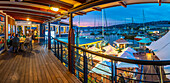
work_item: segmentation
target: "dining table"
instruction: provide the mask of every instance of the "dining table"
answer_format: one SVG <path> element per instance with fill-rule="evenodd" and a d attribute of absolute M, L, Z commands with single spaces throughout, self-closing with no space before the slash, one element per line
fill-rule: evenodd
<path fill-rule="evenodd" d="M 19 41 L 20 45 L 19 48 L 20 46 L 19 50 L 22 51 L 22 46 L 24 43 L 26 38 L 20 37 L 22 38 L 18 38 L 21 39 Z"/>

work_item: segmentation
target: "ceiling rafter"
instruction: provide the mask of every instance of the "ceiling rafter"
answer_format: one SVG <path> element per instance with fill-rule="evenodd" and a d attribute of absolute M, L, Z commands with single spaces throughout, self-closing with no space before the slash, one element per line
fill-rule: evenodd
<path fill-rule="evenodd" d="M 43 21 L 32 19 L 29 20 L 33 22 L 43 23 L 45 21 Z M 22 20 L 27 21 L 27 18 L 23 18 L 17 17 L 14 16 L 15 19 L 18 20 Z"/>
<path fill-rule="evenodd" d="M 124 7 L 126 8 L 127 6 L 126 2 L 124 1 L 120 1 L 119 4 Z"/>
<path fill-rule="evenodd" d="M 161 6 L 162 0 L 158 0 L 159 6 Z"/>
<path fill-rule="evenodd" d="M 55 17 L 55 15 L 47 16 L 48 15 L 43 15 L 31 13 L 25 12 L 21 12 L 9 10 L 3 10 L 3 12 L 15 13 L 22 14 L 26 14 L 39 16 L 46 17 Z"/>
<path fill-rule="evenodd" d="M 15 12 L 3 11 L 4 12 L 11 15 L 17 15 L 24 16 L 22 15 L 27 16 L 29 16 L 27 17 L 31 16 L 39 18 L 42 18 L 51 19 L 51 17 L 47 17 L 43 16 L 35 15 L 26 14 L 18 12 Z"/>
<path fill-rule="evenodd" d="M 85 3 L 87 1 L 85 0 L 73 0 L 78 2 L 81 3 Z"/>
<path fill-rule="evenodd" d="M 56 12 L 49 9 L 40 8 L 31 6 L 21 5 L 13 4 L 0 4 L 0 6 L 5 6 L 9 7 L 9 6 L 10 5 L 10 7 L 25 8 L 28 9 L 38 10 L 39 11 L 48 12 L 56 14 L 62 14 L 60 12 Z"/>
<path fill-rule="evenodd" d="M 20 18 L 24 18 L 28 19 L 26 18 L 38 20 L 40 21 L 44 21 L 48 19 L 44 18 L 40 18 L 31 16 L 21 16 L 23 15 L 20 16 L 12 14 L 8 14 L 11 16 L 15 18 L 16 17 Z"/>
<path fill-rule="evenodd" d="M 96 10 L 97 11 L 101 11 L 102 9 L 98 7 L 93 7 L 92 9 Z"/>
<path fill-rule="evenodd" d="M 60 7 L 68 9 L 72 8 L 74 6 L 71 4 L 60 1 L 56 0 L 55 1 L 45 0 L 22 0 L 25 2 L 32 2 L 37 4 L 40 3 L 44 4 L 48 4 L 52 7 Z"/>
<path fill-rule="evenodd" d="M 86 12 L 80 11 L 81 12 L 76 12 L 83 15 L 85 14 L 86 16 Z"/>
<path fill-rule="evenodd" d="M 23 12 L 35 14 L 43 15 L 53 17 L 55 17 L 55 15 L 47 14 L 38 12 L 26 10 L 16 9 L 4 8 L 0 8 L 0 10 L 10 10 L 8 11 L 12 10 L 11 11 Z"/>

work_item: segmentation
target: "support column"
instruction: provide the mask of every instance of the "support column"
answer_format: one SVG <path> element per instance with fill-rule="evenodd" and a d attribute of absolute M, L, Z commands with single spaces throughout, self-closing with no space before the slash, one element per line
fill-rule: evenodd
<path fill-rule="evenodd" d="M 51 31 L 50 22 L 48 22 L 48 49 L 51 49 Z"/>
<path fill-rule="evenodd" d="M 70 16 L 69 21 L 69 31 L 68 44 L 68 60 L 69 64 L 68 62 L 69 67 L 69 71 L 74 74 L 75 70 L 73 69 L 75 68 L 74 65 L 74 61 L 75 55 L 74 57 L 75 52 L 74 54 L 75 51 L 73 47 L 70 45 L 74 45 L 75 43 L 75 37 L 73 27 L 72 14 L 71 12 L 69 15 Z"/>
<path fill-rule="evenodd" d="M 59 33 L 59 37 L 61 37 L 61 26 L 60 28 L 61 25 L 59 20 L 59 25 L 58 29 Z"/>
<path fill-rule="evenodd" d="M 45 42 L 45 25 L 44 24 L 40 24 L 40 38 L 41 36 L 40 42 Z"/>

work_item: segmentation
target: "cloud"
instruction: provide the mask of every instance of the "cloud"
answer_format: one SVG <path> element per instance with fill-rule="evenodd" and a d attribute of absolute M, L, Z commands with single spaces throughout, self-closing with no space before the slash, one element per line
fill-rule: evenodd
<path fill-rule="evenodd" d="M 170 14 L 169 16 L 170 11 L 169 8 L 170 10 L 170 5 L 168 4 L 166 4 L 162 3 L 162 6 L 159 6 L 158 3 L 154 3 L 150 4 L 142 4 L 128 5 L 127 8 L 125 8 L 121 6 L 109 8 L 105 9 L 106 19 L 107 17 L 107 22 L 110 24 L 120 24 L 125 23 L 125 19 L 127 23 L 133 22 L 131 20 L 132 16 L 134 20 L 134 22 L 140 23 L 143 22 L 143 9 L 144 11 L 145 17 L 145 21 L 149 22 L 150 21 L 168 20 L 170 19 Z M 80 16 L 80 25 L 83 26 L 94 26 L 94 20 L 96 20 L 96 25 L 97 25 L 101 26 L 102 16 L 102 12 L 96 11 L 91 12 L 87 13 L 87 15 Z M 75 16 L 73 20 L 74 22 L 74 24 L 78 24 L 79 20 L 79 16 Z M 67 20 L 63 20 L 66 22 L 68 22 L 68 19 L 65 19 Z"/>

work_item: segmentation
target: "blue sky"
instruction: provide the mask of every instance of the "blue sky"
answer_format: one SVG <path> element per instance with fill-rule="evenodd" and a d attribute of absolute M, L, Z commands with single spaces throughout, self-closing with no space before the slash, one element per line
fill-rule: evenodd
<path fill-rule="evenodd" d="M 145 18 L 145 22 L 153 21 L 166 20 L 170 20 L 170 4 L 162 4 L 160 7 L 158 3 L 153 3 L 151 4 L 142 4 L 128 5 L 127 8 L 125 8 L 121 6 L 109 8 L 105 9 L 107 21 L 109 23 L 107 23 L 108 25 L 121 24 L 125 23 L 125 18 L 127 23 L 131 23 L 132 22 L 131 18 L 133 17 L 135 23 L 139 23 L 143 22 L 143 11 L 144 9 Z M 96 18 L 96 26 L 101 26 L 102 18 L 102 12 L 98 11 L 92 11 L 94 12 L 90 12 L 85 15 L 81 16 L 80 17 L 80 26 L 94 26 L 94 21 Z M 79 20 L 79 16 L 75 16 L 73 20 L 74 24 L 78 25 Z M 68 21 L 68 19 L 64 20 L 61 21 L 69 22 Z"/>

